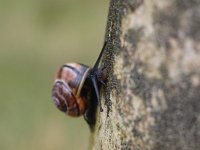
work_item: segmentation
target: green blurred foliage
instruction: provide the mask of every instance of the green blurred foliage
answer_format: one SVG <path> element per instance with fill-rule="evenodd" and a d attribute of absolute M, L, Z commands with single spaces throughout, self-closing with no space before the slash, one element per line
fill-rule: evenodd
<path fill-rule="evenodd" d="M 0 5 L 0 94 L 0 150 L 7 150 L 65 150 L 88 149 L 89 137 L 89 129 L 83 118 L 71 118 L 58 111 L 55 107 L 51 99 L 51 90 L 55 73 L 59 66 L 66 62 L 81 62 L 91 66 L 95 61 L 102 47 L 106 23 L 108 7 L 109 2 L 106 0 L 101 1 L 87 0 L 1 0 Z"/>

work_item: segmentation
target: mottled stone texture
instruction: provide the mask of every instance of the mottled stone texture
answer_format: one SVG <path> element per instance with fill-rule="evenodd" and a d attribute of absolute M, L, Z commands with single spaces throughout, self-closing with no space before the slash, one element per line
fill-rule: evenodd
<path fill-rule="evenodd" d="M 102 97 L 104 105 L 104 112 L 97 115 L 97 122 L 93 136 L 93 144 L 90 149 L 99 150 L 113 150 L 117 149 L 130 150 L 200 150 L 200 0 L 111 0 L 109 11 L 107 28 L 105 37 L 109 42 L 108 50 L 104 57 L 102 66 L 106 66 L 108 70 L 109 76 L 106 87 L 102 91 Z"/>

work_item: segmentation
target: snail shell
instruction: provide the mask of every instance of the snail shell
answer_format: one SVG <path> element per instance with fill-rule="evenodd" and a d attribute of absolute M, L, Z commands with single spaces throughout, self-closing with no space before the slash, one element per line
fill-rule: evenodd
<path fill-rule="evenodd" d="M 87 66 L 82 64 L 74 63 L 69 63 L 62 66 L 57 73 L 53 88 L 53 92 L 52 97 L 57 108 L 62 111 L 71 116 L 75 117 L 84 114 L 87 109 L 88 106 L 86 98 L 84 96 L 80 96 L 81 91 L 84 83 L 90 70 L 91 69 Z"/>

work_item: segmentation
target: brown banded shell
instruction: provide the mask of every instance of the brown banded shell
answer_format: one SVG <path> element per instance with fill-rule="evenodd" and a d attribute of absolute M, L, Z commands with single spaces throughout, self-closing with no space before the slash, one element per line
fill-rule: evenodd
<path fill-rule="evenodd" d="M 56 76 L 56 79 L 53 88 L 53 93 L 52 97 L 56 106 L 62 111 L 66 113 L 71 116 L 79 116 L 83 114 L 84 114 L 87 109 L 87 105 L 86 98 L 82 96 L 81 98 L 80 94 L 81 90 L 90 69 L 89 67 L 81 64 L 70 63 L 62 66 L 59 70 Z"/>

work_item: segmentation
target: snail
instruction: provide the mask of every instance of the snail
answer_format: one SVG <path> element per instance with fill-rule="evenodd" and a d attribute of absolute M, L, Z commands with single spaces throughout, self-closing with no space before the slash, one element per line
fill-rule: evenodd
<path fill-rule="evenodd" d="M 56 75 L 56 78 L 53 87 L 52 94 L 52 98 L 55 104 L 59 110 L 65 113 L 70 116 L 77 117 L 85 114 L 85 118 L 87 122 L 95 122 L 90 120 L 90 118 L 94 120 L 94 113 L 97 102 L 102 113 L 103 109 L 101 105 L 100 94 L 99 90 L 102 84 L 106 84 L 105 83 L 107 77 L 107 73 L 105 67 L 103 68 L 98 68 L 101 59 L 103 54 L 106 49 L 107 45 L 107 42 L 105 42 L 98 58 L 93 67 L 94 68 L 91 68 L 83 64 L 75 63 L 68 63 L 61 66 Z"/>

